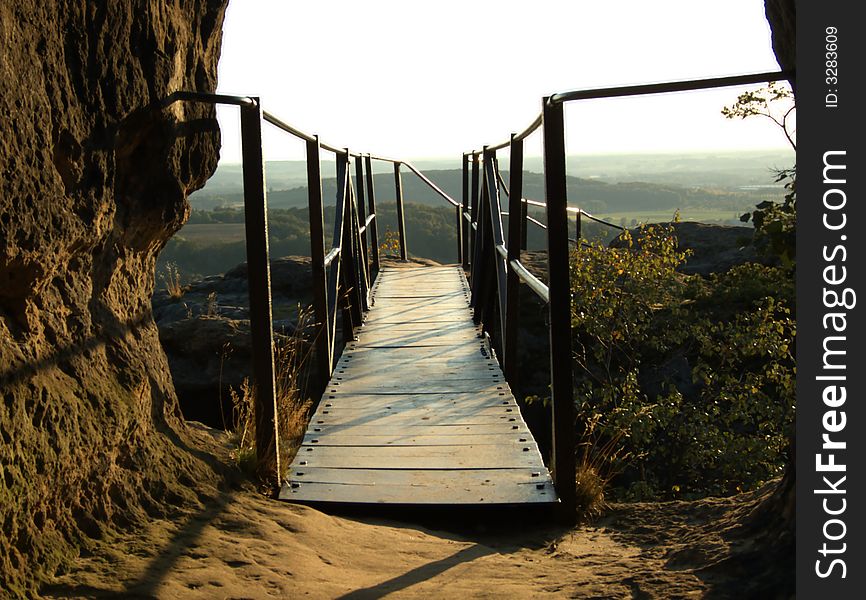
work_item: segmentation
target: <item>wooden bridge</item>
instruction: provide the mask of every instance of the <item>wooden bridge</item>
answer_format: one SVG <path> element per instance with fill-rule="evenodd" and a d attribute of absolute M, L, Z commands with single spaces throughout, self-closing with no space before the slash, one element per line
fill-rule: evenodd
<path fill-rule="evenodd" d="M 619 228 L 567 203 L 563 105 L 571 101 L 695 90 L 792 79 L 793 73 L 780 72 L 557 93 L 542 99 L 542 112 L 526 129 L 505 141 L 462 154 L 462 198 L 456 201 L 410 163 L 328 145 L 262 110 L 259 98 L 176 91 L 164 104 L 180 101 L 237 105 L 240 111 L 256 425 L 256 448 L 260 462 L 280 464 L 275 388 L 266 198 L 261 125 L 266 123 L 306 141 L 316 351 L 322 396 L 299 453 L 291 464 L 280 497 L 295 501 L 419 504 L 489 504 L 557 503 L 564 515 L 575 515 L 575 422 L 572 377 L 569 266 L 570 243 L 580 249 L 583 218 Z M 408 260 L 400 167 L 406 167 L 455 209 L 457 266 L 440 268 L 380 265 L 372 161 L 393 165 L 400 258 Z M 520 287 L 537 295 L 547 305 L 549 326 L 552 451 L 546 462 L 522 419 L 512 391 L 516 388 Z M 543 134 L 545 201 L 522 198 L 523 140 L 538 130 Z M 324 150 L 335 155 L 337 190 L 333 235 L 327 248 L 325 242 L 320 154 Z M 547 231 L 547 284 L 522 265 L 520 251 L 526 248 L 526 224 L 531 222 Z M 509 151 L 509 181 L 500 174 L 497 151 Z M 546 224 L 527 214 L 530 204 L 543 208 Z M 568 237 L 569 218 L 574 221 L 575 238 Z"/>
<path fill-rule="evenodd" d="M 381 270 L 373 290 L 373 305 L 355 339 L 343 351 L 299 451 L 291 465 L 279 498 L 297 501 L 414 504 L 497 504 L 550 503 L 558 501 L 546 466 L 491 349 L 472 317 L 469 286 L 460 267 L 395 266 Z"/>

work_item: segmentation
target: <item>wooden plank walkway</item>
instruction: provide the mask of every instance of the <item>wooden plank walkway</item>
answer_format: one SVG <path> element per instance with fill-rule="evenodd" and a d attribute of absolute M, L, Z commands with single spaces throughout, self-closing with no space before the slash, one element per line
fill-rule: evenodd
<path fill-rule="evenodd" d="M 386 267 L 380 272 L 373 290 L 374 304 L 358 334 L 358 339 L 346 347 L 290 468 L 279 498 L 299 502 L 430 504 L 446 505 L 552 503 L 558 501 L 548 471 L 500 369 L 473 322 L 469 301 L 469 287 L 459 266 L 427 267 L 403 265 Z"/>

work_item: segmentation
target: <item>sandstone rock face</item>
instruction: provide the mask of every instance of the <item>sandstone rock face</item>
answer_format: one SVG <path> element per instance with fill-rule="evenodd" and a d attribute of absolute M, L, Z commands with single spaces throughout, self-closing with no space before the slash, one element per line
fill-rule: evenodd
<path fill-rule="evenodd" d="M 787 70 L 793 70 L 796 66 L 796 11 L 795 0 L 765 0 L 765 13 L 772 30 L 772 42 L 774 53 L 781 68 Z"/>
<path fill-rule="evenodd" d="M 216 167 L 220 135 L 212 106 L 176 103 L 161 110 L 156 103 L 178 89 L 214 91 L 226 0 L 117 0 L 105 3 L 46 0 L 39 2 L 3 2 L 0 11 L 0 362 L 0 589 L 14 596 L 30 594 L 36 583 L 113 525 L 124 526 L 160 512 L 167 503 L 193 497 L 184 484 L 202 477 L 210 467 L 189 450 L 170 375 L 150 309 L 155 256 L 190 212 L 185 196 L 203 184 Z"/>

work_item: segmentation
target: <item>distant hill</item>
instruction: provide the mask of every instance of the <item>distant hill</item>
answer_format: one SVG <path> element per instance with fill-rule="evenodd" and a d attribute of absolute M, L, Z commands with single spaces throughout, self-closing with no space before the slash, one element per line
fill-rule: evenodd
<path fill-rule="evenodd" d="M 620 218 L 627 214 L 629 219 L 646 220 L 662 212 L 669 218 L 677 208 L 682 212 L 697 211 L 695 218 L 699 218 L 708 210 L 714 213 L 714 221 L 735 219 L 737 214 L 747 211 L 764 200 L 781 200 L 784 194 L 782 187 L 769 184 L 747 188 L 717 188 L 646 182 L 619 182 L 609 183 L 599 179 L 591 179 L 569 176 L 567 180 L 568 201 L 571 206 L 579 206 L 591 213 L 601 216 Z M 446 206 L 445 202 L 423 182 L 409 171 L 402 176 L 405 201 L 432 206 Z M 275 189 L 269 177 L 268 203 L 271 208 L 306 208 L 309 194 L 305 185 L 286 189 Z M 239 191 L 221 193 L 212 197 L 198 194 L 191 197 L 193 207 L 200 210 L 210 210 L 219 206 L 237 207 L 243 204 L 243 194 Z M 461 170 L 429 170 L 425 174 L 456 200 L 461 200 L 462 174 Z M 374 184 L 377 202 L 395 202 L 393 173 L 374 174 Z M 524 175 L 524 197 L 542 200 L 545 196 L 543 175 L 528 171 Z M 326 205 L 336 204 L 336 178 L 324 178 L 322 184 Z M 506 170 L 502 176 L 508 182 L 509 174 Z M 768 173 L 767 181 L 773 182 Z"/>
<path fill-rule="evenodd" d="M 739 152 L 708 152 L 681 154 L 577 155 L 568 157 L 568 173 L 573 177 L 611 183 L 641 182 L 690 188 L 697 187 L 739 192 L 743 188 L 773 184 L 771 169 L 789 167 L 794 160 L 792 152 L 781 150 Z M 242 188 L 241 165 L 221 163 L 205 188 L 190 196 L 195 208 L 205 209 L 240 203 Z M 306 186 L 306 167 L 304 161 L 272 161 L 266 163 L 266 179 L 269 192 L 289 191 Z M 460 171 L 460 160 L 456 159 L 417 160 L 412 163 L 425 172 Z M 384 197 L 393 199 L 391 165 L 374 162 L 374 171 L 381 174 L 375 181 Z M 286 194 L 285 199 L 274 197 L 271 201 L 282 207 L 301 206 L 307 203 L 295 194 Z M 526 157 L 524 171 L 539 173 L 543 170 L 541 157 Z M 460 177 L 445 176 L 443 182 L 450 186 L 449 193 L 460 194 Z M 335 171 L 335 162 L 323 161 L 322 172 L 327 180 Z M 413 177 L 408 173 L 403 179 L 408 186 Z M 506 155 L 503 155 L 502 167 L 507 168 Z"/>

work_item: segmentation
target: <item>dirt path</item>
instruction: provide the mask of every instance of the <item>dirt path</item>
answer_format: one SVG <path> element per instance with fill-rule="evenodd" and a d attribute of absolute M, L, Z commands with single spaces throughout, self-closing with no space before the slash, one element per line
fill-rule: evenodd
<path fill-rule="evenodd" d="M 699 598 L 707 587 L 690 571 L 667 569 L 664 559 L 623 538 L 623 533 L 601 527 L 582 527 L 571 531 L 530 524 L 523 532 L 517 527 L 491 531 L 462 524 L 460 535 L 371 517 L 337 517 L 310 508 L 271 501 L 249 490 L 224 495 L 181 523 L 155 520 L 138 536 L 126 535 L 110 541 L 103 553 L 79 560 L 74 571 L 60 577 L 42 593 L 49 598 L 113 597 L 200 598 L 525 598 L 546 597 L 595 598 Z"/>

